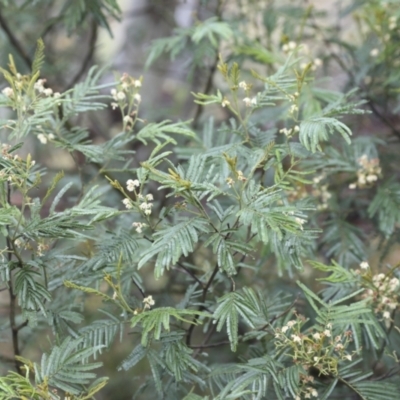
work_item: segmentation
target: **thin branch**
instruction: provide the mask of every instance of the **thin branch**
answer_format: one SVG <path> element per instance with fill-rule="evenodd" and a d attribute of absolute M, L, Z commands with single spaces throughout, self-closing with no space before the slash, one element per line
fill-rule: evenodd
<path fill-rule="evenodd" d="M 213 271 L 207 283 L 203 289 L 202 297 L 202 301 L 200 302 L 204 303 L 206 299 L 208 291 L 218 271 L 218 262 L 215 266 Z M 191 337 L 196 324 L 199 317 L 199 314 L 196 314 L 191 324 L 187 334 L 186 340 L 186 344 L 190 347 Z M 199 312 L 201 312 L 206 309 L 204 304 L 202 304 L 199 308 Z"/>
<path fill-rule="evenodd" d="M 97 39 L 98 27 L 98 26 L 95 20 L 93 20 L 91 26 L 91 33 L 89 41 L 89 48 L 85 58 L 80 68 L 75 76 L 67 86 L 64 91 L 66 91 L 72 88 L 81 78 L 90 64 L 93 58 L 94 53 Z"/>
<path fill-rule="evenodd" d="M 216 72 L 219 58 L 219 53 L 220 52 L 216 51 L 216 55 L 210 68 L 209 73 L 205 87 L 203 91 L 204 94 L 209 94 L 212 88 L 213 80 L 215 72 Z M 194 128 L 196 128 L 205 106 L 201 104 L 197 104 L 195 113 L 192 124 Z M 222 12 L 224 4 L 224 0 L 219 0 L 217 4 L 215 15 L 220 22 L 222 19 Z"/>
<path fill-rule="evenodd" d="M 12 341 L 14 356 L 20 356 L 19 342 L 18 337 L 18 333 L 20 328 L 16 325 L 16 296 L 13 290 L 12 273 L 10 270 L 10 279 L 8 282 L 8 287 L 10 303 L 10 307 L 9 318 L 11 331 Z M 7 239 L 6 237 L 7 253 L 8 267 L 10 268 L 12 260 L 13 248 L 11 241 L 10 232 L 9 226 L 7 224 Z M 7 182 L 7 203 L 11 206 L 11 187 L 10 182 Z M 18 374 L 23 375 L 20 362 L 16 359 L 14 359 L 15 368 Z"/>
<path fill-rule="evenodd" d="M 204 288 L 204 283 L 191 271 L 182 264 L 179 262 L 176 263 L 176 264 L 189 275 L 203 288 Z"/>
<path fill-rule="evenodd" d="M 195 349 L 202 349 L 209 348 L 218 347 L 222 345 L 226 345 L 230 344 L 230 341 L 228 340 L 223 341 L 209 344 L 194 345 L 190 345 L 190 348 Z M 194 359 L 195 357 L 196 353 L 193 357 Z"/>
<path fill-rule="evenodd" d="M 0 25 L 3 30 L 8 38 L 10 42 L 17 51 L 20 56 L 24 61 L 30 70 L 32 63 L 32 59 L 23 47 L 9 27 L 2 14 L 1 13 L 1 8 L 0 11 Z"/>
<path fill-rule="evenodd" d="M 146 296 L 144 292 L 140 286 L 136 281 L 133 276 L 131 278 L 134 284 L 137 288 L 141 294 L 144 299 Z"/>

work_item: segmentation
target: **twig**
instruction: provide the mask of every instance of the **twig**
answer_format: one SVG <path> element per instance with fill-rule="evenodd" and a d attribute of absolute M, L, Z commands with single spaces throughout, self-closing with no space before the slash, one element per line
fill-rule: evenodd
<path fill-rule="evenodd" d="M 131 278 L 134 284 L 137 288 L 141 294 L 144 299 L 146 296 L 144 292 L 140 286 L 136 281 L 133 276 Z"/>
<path fill-rule="evenodd" d="M 191 271 L 182 264 L 179 262 L 175 263 L 189 275 L 203 288 L 204 288 L 204 283 Z"/>
<path fill-rule="evenodd" d="M 0 10 L 0 25 L 3 30 L 7 36 L 10 42 L 14 47 L 17 51 L 28 67 L 30 69 L 32 64 L 32 60 L 21 44 L 15 36 L 12 31 L 9 27 L 2 14 L 1 13 L 1 8 Z"/>
<path fill-rule="evenodd" d="M 97 40 L 98 26 L 95 20 L 93 20 L 91 26 L 91 35 L 89 41 L 89 48 L 85 58 L 79 70 L 75 76 L 67 86 L 64 91 L 66 91 L 72 88 L 80 79 L 86 70 L 92 60 L 94 54 L 96 42 Z"/>
<path fill-rule="evenodd" d="M 16 296 L 13 290 L 13 284 L 12 280 L 11 271 L 10 272 L 10 279 L 8 282 L 8 287 L 10 303 L 10 309 L 9 318 L 11 331 L 14 356 L 20 356 L 20 351 L 19 347 L 18 334 L 20 328 L 16 326 L 16 320 L 15 316 L 16 310 Z M 8 233 L 6 239 L 7 251 L 8 267 L 10 268 L 12 260 L 12 248 L 10 233 L 8 224 L 6 228 Z M 7 182 L 7 203 L 11 206 L 11 187 L 10 182 Z M 16 370 L 18 374 L 23 375 L 20 362 L 16 358 L 14 361 Z"/>
<path fill-rule="evenodd" d="M 202 297 L 202 301 L 200 302 L 204 303 L 206 299 L 208 291 L 218 271 L 218 262 L 215 266 L 213 271 L 206 285 L 203 289 Z M 191 337 L 196 324 L 200 314 L 196 314 L 191 324 L 187 334 L 186 341 L 186 345 L 190 346 Z M 206 309 L 204 304 L 202 304 L 199 308 L 199 312 L 201 312 Z"/>
<path fill-rule="evenodd" d="M 216 55 L 210 68 L 209 73 L 207 80 L 206 85 L 203 91 L 204 94 L 209 94 L 212 88 L 213 80 L 215 72 L 216 72 L 219 58 L 219 53 L 220 52 L 216 51 Z M 197 104 L 195 113 L 192 124 L 194 128 L 196 128 L 205 106 L 201 104 Z M 224 0 L 218 0 L 217 6 L 215 14 L 218 20 L 221 21 L 222 19 L 222 12 L 224 4 Z"/>
<path fill-rule="evenodd" d="M 190 348 L 195 349 L 202 349 L 209 348 L 218 347 L 222 345 L 226 345 L 231 343 L 230 342 L 229 340 L 225 340 L 225 341 L 218 342 L 209 344 L 193 345 L 190 346 Z M 196 355 L 196 352 L 193 357 L 194 359 Z"/>

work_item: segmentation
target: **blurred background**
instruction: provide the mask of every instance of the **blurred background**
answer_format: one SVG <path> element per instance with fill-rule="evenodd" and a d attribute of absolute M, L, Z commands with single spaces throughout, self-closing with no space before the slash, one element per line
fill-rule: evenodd
<path fill-rule="evenodd" d="M 362 61 L 370 58 L 378 42 L 375 36 L 360 25 L 360 19 L 354 15 L 353 10 L 359 11 L 361 2 L 329 0 L 234 0 L 113 0 L 91 3 L 84 0 L 0 0 L 0 59 L 4 68 L 9 53 L 13 54 L 20 73 L 28 73 L 38 37 L 44 39 L 46 62 L 41 77 L 47 80 L 46 85 L 56 92 L 63 92 L 84 79 L 90 67 L 96 65 L 105 68 L 103 82 L 111 82 L 124 72 L 138 79 L 143 76 L 141 94 L 140 119 L 156 122 L 168 119 L 175 121 L 194 119 L 192 126 L 197 130 L 211 114 L 219 123 L 230 116 L 220 107 L 201 108 L 194 103 L 191 92 L 215 92 L 222 84 L 216 72 L 216 63 L 218 54 L 229 60 L 236 60 L 246 66 L 247 71 L 253 68 L 263 73 L 273 73 L 285 57 L 282 47 L 292 41 L 300 41 L 308 45 L 307 61 L 319 59 L 322 65 L 315 73 L 320 87 L 324 89 L 346 90 L 357 86 L 361 88 L 360 97 L 368 96 L 374 108 L 371 116 L 349 120 L 357 137 L 372 134 L 397 146 L 398 121 L 395 117 L 397 106 L 392 92 L 382 93 L 370 87 L 376 76 L 382 75 L 382 69 L 376 70 Z M 99 373 L 110 377 L 110 384 L 95 398 L 119 400 L 131 399 L 133 393 L 141 383 L 141 374 L 148 372 L 148 364 L 143 364 L 127 372 L 117 370 L 120 364 L 132 349 L 133 335 L 127 333 L 121 344 L 117 339 L 111 349 L 102 356 L 105 370 Z M 171 48 L 159 41 L 210 19 L 227 20 L 240 34 L 241 43 L 230 38 L 213 45 L 212 40 L 202 47 L 187 38 L 179 41 Z M 70 155 L 62 150 L 42 145 L 34 138 L 28 138 L 22 151 L 33 154 L 35 160 L 49 169 L 49 173 L 63 169 L 70 180 L 78 180 L 76 163 Z M 89 127 L 91 138 L 98 144 L 121 131 L 122 123 L 119 111 L 108 108 L 100 113 L 90 114 L 81 123 Z M 34 359 L 48 346 L 50 331 L 31 343 L 27 340 L 23 350 L 24 356 Z M 154 281 L 152 269 L 142 271 L 148 294 L 158 295 L 161 301 L 168 280 Z M 10 343 L 9 332 L 0 332 L 0 374 L 9 369 Z M 0 294 L 0 315 L 7 316 L 9 303 L 6 291 Z M 149 150 L 138 144 L 135 148 L 135 164 L 146 158 Z M 101 304 L 94 297 L 83 306 L 89 317 Z M 352 223 L 367 235 L 370 225 L 360 222 L 355 215 Z M 247 44 L 254 40 L 266 51 L 255 54 Z M 315 278 L 307 268 L 302 277 L 311 285 L 315 285 Z M 277 273 L 266 272 L 262 278 L 272 286 Z M 222 350 L 214 355 L 220 361 L 229 360 L 230 354 Z M 393 247 L 385 259 L 388 263 L 397 258 L 397 250 Z M 114 177 L 122 182 L 130 177 L 123 175 Z M 282 288 L 290 292 L 293 288 L 283 282 Z M 175 301 L 179 300 L 182 292 L 178 286 Z M 109 202 L 120 202 L 119 198 L 110 197 Z M 6 119 L 7 115 L 1 110 L 1 117 Z"/>

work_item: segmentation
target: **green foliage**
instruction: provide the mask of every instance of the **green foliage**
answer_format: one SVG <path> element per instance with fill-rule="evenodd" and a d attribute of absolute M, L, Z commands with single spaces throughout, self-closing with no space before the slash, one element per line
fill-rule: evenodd
<path fill-rule="evenodd" d="M 113 396 L 127 382 L 128 397 L 190 400 L 348 398 L 375 400 L 397 399 L 400 343 L 398 317 L 400 286 L 396 247 L 400 241 L 400 185 L 398 177 L 398 127 L 399 95 L 398 52 L 400 8 L 397 3 L 377 0 L 353 1 L 340 14 L 354 20 L 356 39 L 351 41 L 321 11 L 301 1 L 247 1 L 219 2 L 201 1 L 193 25 L 174 29 L 171 36 L 153 40 L 145 67 L 165 62 L 164 52 L 178 64 L 185 59 L 189 78 L 206 70 L 204 90 L 199 79 L 187 83 L 195 118 L 166 111 L 167 118 L 153 119 L 141 97 L 147 95 L 146 80 L 123 74 L 110 81 L 107 68 L 89 67 L 99 26 L 111 32 L 110 20 L 123 14 L 117 0 L 63 1 L 38 0 L 34 2 L 1 2 L 7 16 L 30 13 L 46 4 L 54 6 L 31 59 L 0 12 L 0 24 L 16 54 L 0 70 L 6 86 L 0 96 L 1 115 L 0 196 L 0 291 L 8 303 L 0 319 L 1 331 L 13 352 L 1 354 L 0 399 L 80 400 Z M 77 75 L 71 79 L 55 57 L 46 57 L 47 33 L 60 26 L 77 36 L 89 26 L 91 48 Z M 104 378 L 111 364 L 118 377 Z M 59 169 L 64 156 L 74 163 Z"/>

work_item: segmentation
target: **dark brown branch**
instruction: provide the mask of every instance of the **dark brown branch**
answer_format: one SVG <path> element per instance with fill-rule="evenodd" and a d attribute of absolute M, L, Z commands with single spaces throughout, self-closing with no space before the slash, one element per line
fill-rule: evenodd
<path fill-rule="evenodd" d="M 2 14 L 1 13 L 1 8 L 0 11 L 0 25 L 3 30 L 8 38 L 10 42 L 17 51 L 20 56 L 24 61 L 30 70 L 32 64 L 32 60 L 29 55 L 18 40 L 12 31 L 9 27 Z"/>
<path fill-rule="evenodd" d="M 11 331 L 12 341 L 14 356 L 20 356 L 19 342 L 18 338 L 19 326 L 16 325 L 16 296 L 13 291 L 12 272 L 10 270 L 10 279 L 8 282 L 8 287 L 10 303 L 10 307 L 9 318 Z M 6 238 L 7 252 L 8 268 L 10 268 L 12 260 L 13 248 L 10 235 L 10 230 L 8 224 L 6 228 L 8 233 Z M 10 206 L 11 204 L 11 187 L 10 182 L 7 182 L 7 201 Z M 20 362 L 14 358 L 15 368 L 18 374 L 23 375 Z"/>
<path fill-rule="evenodd" d="M 203 288 L 204 288 L 204 285 L 202 281 L 191 271 L 182 264 L 179 262 L 175 263 L 190 276 Z"/>
<path fill-rule="evenodd" d="M 144 299 L 146 296 L 144 292 L 136 281 L 133 276 L 131 277 L 134 284 L 137 288 L 141 294 Z"/>
<path fill-rule="evenodd" d="M 89 41 L 89 48 L 85 58 L 79 70 L 75 76 L 67 86 L 64 91 L 71 89 L 81 78 L 90 64 L 93 58 L 94 53 L 97 39 L 98 27 L 98 26 L 95 20 L 93 20 L 91 26 L 91 33 Z"/>
<path fill-rule="evenodd" d="M 215 266 L 213 271 L 207 283 L 203 289 L 202 298 L 201 302 L 203 303 L 199 308 L 199 312 L 200 312 L 204 311 L 206 307 L 205 307 L 204 303 L 206 299 L 208 291 L 218 271 L 218 262 Z M 198 320 L 200 314 L 196 314 L 191 324 L 187 334 L 186 340 L 186 344 L 190 347 L 191 337 L 194 329 Z"/>
<path fill-rule="evenodd" d="M 209 94 L 212 88 L 213 81 L 214 75 L 217 69 L 219 57 L 218 51 L 216 51 L 216 55 L 210 68 L 209 73 L 207 80 L 206 85 L 203 91 L 204 94 Z M 195 113 L 192 124 L 194 128 L 196 128 L 204 108 L 204 106 L 198 103 L 197 105 Z M 215 14 L 219 21 L 223 20 L 222 19 L 222 12 L 224 4 L 224 0 L 218 0 L 217 6 Z"/>

